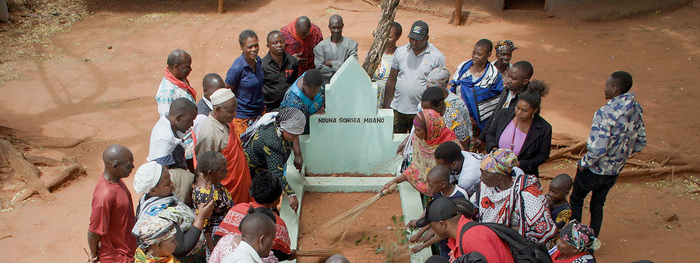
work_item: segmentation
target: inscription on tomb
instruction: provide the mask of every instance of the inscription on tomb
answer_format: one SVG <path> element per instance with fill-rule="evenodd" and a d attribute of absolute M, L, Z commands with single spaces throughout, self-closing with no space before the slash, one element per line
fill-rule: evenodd
<path fill-rule="evenodd" d="M 321 117 L 323 118 L 318 118 L 317 122 L 322 124 L 329 123 L 361 123 L 376 124 L 380 124 L 385 122 L 384 118 L 373 117 L 363 118 L 349 117 L 329 118 L 325 118 Z"/>

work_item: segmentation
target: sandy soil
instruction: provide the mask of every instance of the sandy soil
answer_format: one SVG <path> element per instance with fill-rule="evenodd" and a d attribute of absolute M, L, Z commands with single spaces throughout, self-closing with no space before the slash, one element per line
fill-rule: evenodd
<path fill-rule="evenodd" d="M 365 201 L 377 193 L 305 193 L 304 202 L 300 216 L 301 223 L 299 244 L 301 250 L 310 250 L 336 248 L 352 262 L 407 262 L 407 245 L 400 245 L 399 239 L 406 238 L 396 233 L 403 231 L 399 229 L 387 229 L 388 226 L 392 227 L 403 226 L 403 222 L 400 218 L 402 213 L 398 193 L 394 193 L 381 198 L 370 207 L 351 223 L 344 238 L 332 244 L 319 229 L 319 225 L 330 220 Z M 318 262 L 319 258 L 301 258 L 298 262 L 305 263 Z"/>
<path fill-rule="evenodd" d="M 73 25 L 70 32 L 60 33 L 44 44 L 34 46 L 33 51 L 45 56 L 11 62 L 21 78 L 0 84 L 0 110 L 0 124 L 17 130 L 15 135 L 35 146 L 23 148 L 29 154 L 49 156 L 53 158 L 74 157 L 87 167 L 88 175 L 55 192 L 56 200 L 48 203 L 35 197 L 11 211 L 0 212 L 0 252 L 8 262 L 83 262 L 92 191 L 102 168 L 100 154 L 107 145 L 119 142 L 133 150 L 137 166 L 146 161 L 150 131 L 157 118 L 154 94 L 163 75 L 167 53 L 176 48 L 183 48 L 193 55 L 193 71 L 189 79 L 201 95 L 201 80 L 204 75 L 214 72 L 224 75 L 234 59 L 240 55 L 236 36 L 245 28 L 252 28 L 263 38 L 269 30 L 281 28 L 298 15 L 305 14 L 318 24 L 328 37 L 326 21 L 332 13 L 342 14 L 345 21 L 345 35 L 358 41 L 362 60 L 372 41 L 371 33 L 380 15 L 378 9 L 357 0 L 283 1 L 278 0 L 227 2 L 228 13 L 216 15 L 214 4 L 209 2 L 164 0 L 144 2 L 129 0 L 125 1 L 98 1 L 92 6 L 94 14 Z M 636 78 L 633 89 L 644 108 L 649 143 L 689 154 L 699 154 L 700 137 L 695 136 L 700 124 L 697 119 L 699 48 L 700 8 L 689 6 L 676 11 L 605 23 L 583 23 L 548 17 L 542 13 L 506 12 L 492 23 L 455 27 L 447 24 L 448 19 L 415 12 L 399 11 L 396 20 L 404 26 L 404 35 L 398 44 L 405 44 L 407 29 L 415 19 L 425 20 L 431 27 L 431 41 L 446 55 L 448 67 L 452 72 L 459 63 L 469 58 L 473 44 L 480 38 L 513 40 L 519 48 L 514 54 L 514 61 L 527 60 L 535 64 L 535 78 L 543 79 L 553 87 L 550 95 L 544 100 L 542 114 L 553 126 L 555 131 L 583 138 L 587 135 L 593 113 L 604 103 L 603 83 L 614 70 L 628 70 Z M 603 262 L 628 262 L 644 258 L 662 262 L 694 262 L 700 247 L 696 242 L 700 229 L 698 225 L 698 195 L 687 195 L 687 182 L 676 175 L 675 180 L 619 184 L 610 193 L 601 238 L 606 245 L 596 256 Z M 574 173 L 574 166 L 568 161 L 543 167 L 544 173 Z M 77 140 L 86 139 L 73 148 L 37 147 L 44 141 Z M 1 178 L 3 187 L 16 187 L 1 193 L 8 194 L 18 191 L 18 184 Z M 680 218 L 669 222 L 665 220 L 675 214 Z M 0 173 L 9 173 L 8 168 L 1 168 Z M 131 185 L 133 178 L 126 178 L 127 185 Z M 260 56 L 268 50 L 262 46 Z"/>

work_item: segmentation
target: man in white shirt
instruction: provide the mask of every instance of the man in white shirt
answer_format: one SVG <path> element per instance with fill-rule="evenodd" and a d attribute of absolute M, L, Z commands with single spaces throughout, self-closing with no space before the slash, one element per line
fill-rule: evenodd
<path fill-rule="evenodd" d="M 183 141 L 185 137 L 185 133 L 190 129 L 197 114 L 197 108 L 195 104 L 186 98 L 178 98 L 172 102 L 169 108 L 169 112 L 162 116 L 154 126 L 151 133 L 149 149 L 149 154 L 146 161 L 154 161 L 169 169 L 174 186 L 174 193 L 176 197 L 186 204 L 191 204 L 191 186 L 194 181 L 194 175 L 188 171 L 188 166 L 185 155 L 185 145 Z"/>
<path fill-rule="evenodd" d="M 436 47 L 428 42 L 429 38 L 429 29 L 427 23 L 419 20 L 413 24 L 408 35 L 409 40 L 409 44 L 396 48 L 392 62 L 392 68 L 386 84 L 383 108 L 392 108 L 394 111 L 394 133 L 408 133 L 413 125 L 412 121 L 415 116 L 420 110 L 420 97 L 427 87 L 427 81 L 426 76 L 435 68 L 445 67 L 445 57 Z"/>
<path fill-rule="evenodd" d="M 469 196 L 472 196 L 476 190 L 480 182 L 481 171 L 480 170 L 480 164 L 484 156 L 482 155 L 461 150 L 460 146 L 456 142 L 449 141 L 441 144 L 437 147 L 434 154 L 438 165 L 443 165 L 451 169 L 450 183 L 455 183 L 466 191 Z"/>
<path fill-rule="evenodd" d="M 254 213 L 246 216 L 242 219 L 239 228 L 242 234 L 241 241 L 235 251 L 226 256 L 221 263 L 262 263 L 261 257 L 268 257 L 271 250 L 276 233 L 276 229 L 275 222 L 267 215 L 263 213 Z"/>

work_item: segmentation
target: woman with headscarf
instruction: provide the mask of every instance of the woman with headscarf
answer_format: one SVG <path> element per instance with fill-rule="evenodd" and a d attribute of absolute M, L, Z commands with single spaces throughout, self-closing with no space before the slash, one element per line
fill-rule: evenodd
<path fill-rule="evenodd" d="M 271 209 L 275 210 L 280 201 L 280 197 L 282 193 L 283 189 L 278 177 L 273 176 L 269 171 L 262 171 L 254 177 L 249 193 L 255 200 L 254 202 L 238 204 L 231 208 L 217 230 L 215 235 L 221 237 L 211 255 L 209 263 L 218 263 L 229 253 L 233 251 L 233 245 L 240 241 L 241 232 L 239 228 L 241 221 L 245 215 L 249 214 L 251 209 L 257 210 L 261 208 Z M 277 232 L 272 247 L 272 252 L 270 257 L 263 259 L 264 262 L 274 262 L 288 260 L 292 260 L 296 258 L 296 251 L 291 249 L 291 242 L 286 224 L 279 216 L 278 212 L 274 212 Z"/>
<path fill-rule="evenodd" d="M 268 171 L 279 179 L 290 202 L 290 206 L 295 212 L 298 207 L 298 202 L 295 192 L 289 185 L 285 177 L 285 169 L 288 159 L 292 153 L 293 143 L 304 130 L 306 119 L 302 111 L 293 107 L 286 107 L 277 112 L 267 114 L 248 131 L 242 137 L 245 152 L 248 162 L 249 170 L 251 175 L 255 175 L 262 171 Z"/>
<path fill-rule="evenodd" d="M 431 196 L 427 182 L 427 174 L 429 170 L 436 166 L 436 161 L 434 155 L 435 149 L 442 143 L 448 141 L 453 141 L 458 144 L 460 143 L 453 131 L 446 127 L 444 121 L 438 112 L 431 109 L 427 109 L 418 113 L 413 121 L 414 125 L 414 132 L 411 136 L 412 153 L 410 163 L 402 173 L 384 186 L 382 190 L 387 189 L 391 184 L 396 183 L 396 184 L 407 181 L 417 190 L 422 194 L 426 196 Z"/>
<path fill-rule="evenodd" d="M 472 133 L 471 119 L 465 104 L 459 96 L 449 91 L 448 85 L 450 78 L 450 72 L 445 68 L 435 68 L 426 76 L 427 84 L 427 88 L 440 88 L 444 96 L 445 111 L 442 115 L 447 127 L 454 131 L 460 141 L 463 149 L 468 149 Z"/>
<path fill-rule="evenodd" d="M 152 161 L 141 165 L 135 174 L 134 181 L 134 188 L 137 193 L 142 193 L 136 212 L 136 223 L 132 231 L 135 236 L 139 236 L 139 229 L 144 222 L 151 217 L 156 216 L 174 222 L 176 231 L 175 238 L 177 245 L 172 254 L 181 262 L 205 262 L 204 235 L 202 235 L 205 221 L 211 216 L 213 209 L 213 201 L 199 206 L 197 215 L 193 210 L 178 199 L 173 196 L 173 186 L 168 170 L 156 162 Z M 140 244 L 143 244 L 144 240 L 139 240 Z"/>
<path fill-rule="evenodd" d="M 178 243 L 175 237 L 177 232 L 175 228 L 176 224 L 169 220 L 161 218 L 157 216 L 152 216 L 145 220 L 138 229 L 138 237 L 141 241 L 141 243 L 137 249 L 134 258 L 136 263 L 177 263 L 181 262 L 174 257 L 172 255 Z"/>
<path fill-rule="evenodd" d="M 471 197 L 471 201 L 479 210 L 479 218 L 481 222 L 502 224 L 512 228 L 533 242 L 544 243 L 555 236 L 557 228 L 554 221 L 551 217 L 547 201 L 540 184 L 536 176 L 524 174 L 517 166 L 518 162 L 517 156 L 511 151 L 507 149 L 498 149 L 485 157 L 481 163 L 481 183 L 476 193 Z"/>
<path fill-rule="evenodd" d="M 518 49 L 511 40 L 501 40 L 497 42 L 494 48 L 496 53 L 496 57 L 497 59 L 492 62 L 492 65 L 496 67 L 501 74 L 505 74 L 505 72 L 511 65 L 510 60 L 511 62 L 513 50 L 514 51 Z"/>
<path fill-rule="evenodd" d="M 539 165 L 543 164 L 549 157 L 551 149 L 552 126 L 540 115 L 540 108 L 542 97 L 548 93 L 547 85 L 540 81 L 532 81 L 527 90 L 519 94 L 516 106 L 513 108 L 506 108 L 498 111 L 498 113 L 492 120 L 492 124 L 484 131 L 486 147 L 487 151 L 503 148 L 509 149 L 515 153 L 518 157 L 519 167 L 525 173 L 534 175 L 539 177 Z"/>
<path fill-rule="evenodd" d="M 553 263 L 589 263 L 596 262 L 592 254 L 596 250 L 601 247 L 601 242 L 595 237 L 594 232 L 589 226 L 580 223 L 575 220 L 572 220 L 560 231 L 560 237 L 555 246 L 551 249 L 549 251 Z"/>

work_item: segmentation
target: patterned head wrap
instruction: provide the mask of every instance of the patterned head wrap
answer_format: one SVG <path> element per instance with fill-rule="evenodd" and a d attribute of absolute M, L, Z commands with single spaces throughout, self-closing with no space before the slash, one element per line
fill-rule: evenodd
<path fill-rule="evenodd" d="M 427 76 L 426 78 L 427 82 L 427 88 L 436 87 L 442 88 L 444 89 L 446 88 L 451 76 L 450 75 L 449 71 L 445 68 L 443 67 L 439 67 L 441 68 L 436 68 L 431 71 Z"/>
<path fill-rule="evenodd" d="M 512 171 L 514 167 L 518 165 L 517 155 L 508 149 L 499 149 L 487 155 L 481 162 L 480 168 L 485 171 L 507 175 Z"/>
<path fill-rule="evenodd" d="M 600 248 L 601 244 L 600 240 L 595 237 L 594 232 L 589 226 L 580 223 L 575 220 L 571 220 L 567 225 L 562 228 L 560 233 L 561 237 L 560 238 L 580 251 L 593 252 L 599 248 Z"/>
<path fill-rule="evenodd" d="M 502 50 L 506 47 L 510 47 L 511 51 L 517 50 L 518 48 L 514 46 L 514 44 L 512 41 L 508 40 L 499 40 L 495 46 L 496 53 Z"/>
<path fill-rule="evenodd" d="M 426 141 L 431 141 L 438 138 L 442 135 L 443 129 L 445 126 L 443 118 L 441 117 L 439 113 L 431 109 L 427 109 L 422 111 L 423 120 L 425 121 L 426 127 L 423 128 L 426 130 Z"/>
<path fill-rule="evenodd" d="M 280 110 L 276 118 L 279 123 L 281 128 L 286 131 L 292 134 L 297 135 L 302 134 L 304 131 L 306 123 L 306 117 L 302 111 L 294 107 L 285 107 Z"/>
<path fill-rule="evenodd" d="M 140 225 L 139 230 L 139 237 L 143 244 L 147 247 L 152 245 L 157 244 L 171 238 L 176 234 L 176 230 L 175 225 L 172 221 L 155 216 L 150 216 Z"/>

